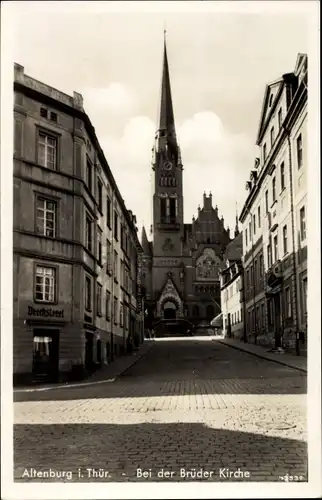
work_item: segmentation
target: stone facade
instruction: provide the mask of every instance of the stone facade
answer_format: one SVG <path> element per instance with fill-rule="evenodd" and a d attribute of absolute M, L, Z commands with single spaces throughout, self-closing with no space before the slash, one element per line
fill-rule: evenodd
<path fill-rule="evenodd" d="M 14 377 L 23 381 L 38 376 L 45 376 L 55 380 L 68 377 L 81 378 L 86 371 L 111 361 L 117 353 L 125 350 L 128 338 L 142 336 L 142 313 L 137 308 L 138 256 L 142 250 L 137 237 L 136 218 L 126 208 L 98 141 L 93 127 L 83 108 L 82 96 L 75 92 L 73 98 L 27 76 L 22 66 L 15 64 L 14 91 L 14 183 L 13 250 L 14 289 L 13 308 L 13 365 Z"/>
<path fill-rule="evenodd" d="M 295 348 L 299 352 L 306 349 L 306 292 L 307 270 L 307 232 L 306 228 L 307 166 L 306 130 L 307 124 L 307 56 L 299 53 L 294 72 L 286 74 L 266 87 L 257 141 L 260 153 L 256 161 L 249 180 L 246 185 L 249 193 L 240 216 L 243 227 L 244 250 L 243 255 L 246 300 L 246 328 L 249 341 L 280 347 Z"/>
<path fill-rule="evenodd" d="M 239 233 L 231 243 L 227 247 L 224 258 L 226 266 L 221 273 L 221 306 L 222 310 L 223 336 L 231 338 L 240 339 L 244 338 L 245 332 L 245 322 L 244 317 L 245 313 L 244 300 L 246 291 L 244 285 L 242 258 L 242 233 Z"/>
<path fill-rule="evenodd" d="M 223 257 L 227 244 L 231 241 L 228 229 L 224 228 L 224 219 L 218 215 L 218 207 L 213 207 L 211 194 L 203 196 L 203 206 L 198 208 L 198 216 L 189 224 L 184 223 L 183 202 L 183 168 L 180 148 L 177 142 L 170 85 L 169 71 L 166 47 L 164 47 L 164 57 L 160 114 L 159 124 L 155 137 L 152 164 L 155 188 L 153 198 L 153 241 L 149 242 L 144 228 L 142 233 L 144 290 L 146 299 L 146 312 L 147 326 L 158 328 L 166 322 L 183 326 L 180 331 L 186 331 L 200 325 L 209 325 L 210 321 L 220 312 L 220 271 L 223 264 Z"/>

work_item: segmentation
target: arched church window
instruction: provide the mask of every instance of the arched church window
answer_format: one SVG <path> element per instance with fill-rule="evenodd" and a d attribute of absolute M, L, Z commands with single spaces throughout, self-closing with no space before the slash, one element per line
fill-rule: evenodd
<path fill-rule="evenodd" d="M 193 308 L 193 317 L 199 317 L 199 309 L 198 305 L 194 305 Z"/>
<path fill-rule="evenodd" d="M 208 305 L 206 311 L 207 318 L 212 319 L 214 318 L 214 306 L 212 305 Z"/>

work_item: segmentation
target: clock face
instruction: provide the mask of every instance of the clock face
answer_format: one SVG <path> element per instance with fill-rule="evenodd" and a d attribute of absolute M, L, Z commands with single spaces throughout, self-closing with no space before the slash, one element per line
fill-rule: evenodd
<path fill-rule="evenodd" d="M 169 171 L 172 169 L 172 163 L 170 161 L 166 161 L 163 165 L 163 169 Z"/>

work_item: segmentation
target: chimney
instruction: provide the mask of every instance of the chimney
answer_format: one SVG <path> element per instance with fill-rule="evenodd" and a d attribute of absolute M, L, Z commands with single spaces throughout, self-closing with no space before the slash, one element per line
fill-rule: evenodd
<path fill-rule="evenodd" d="M 73 94 L 74 107 L 82 110 L 83 108 L 83 96 L 79 93 L 74 91 Z"/>
<path fill-rule="evenodd" d="M 14 63 L 14 81 L 20 81 L 22 82 L 24 78 L 24 67 L 21 65 L 17 63 Z"/>

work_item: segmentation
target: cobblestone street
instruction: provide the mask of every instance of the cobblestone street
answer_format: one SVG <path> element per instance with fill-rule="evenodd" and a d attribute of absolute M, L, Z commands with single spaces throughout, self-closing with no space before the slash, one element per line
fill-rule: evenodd
<path fill-rule="evenodd" d="M 285 481 L 290 476 L 297 476 L 300 481 L 307 481 L 306 410 L 306 377 L 304 373 L 232 348 L 207 338 L 173 339 L 156 340 L 147 354 L 115 381 L 82 387 L 68 387 L 37 392 L 15 392 L 14 415 L 15 422 L 14 439 L 15 480 L 36 481 L 156 481 L 169 480 L 242 481 Z M 41 471 L 57 471 L 51 479 L 35 477 L 30 469 Z M 244 476 L 228 477 L 239 467 Z M 65 477 L 59 478 L 57 473 L 65 471 Z"/>

